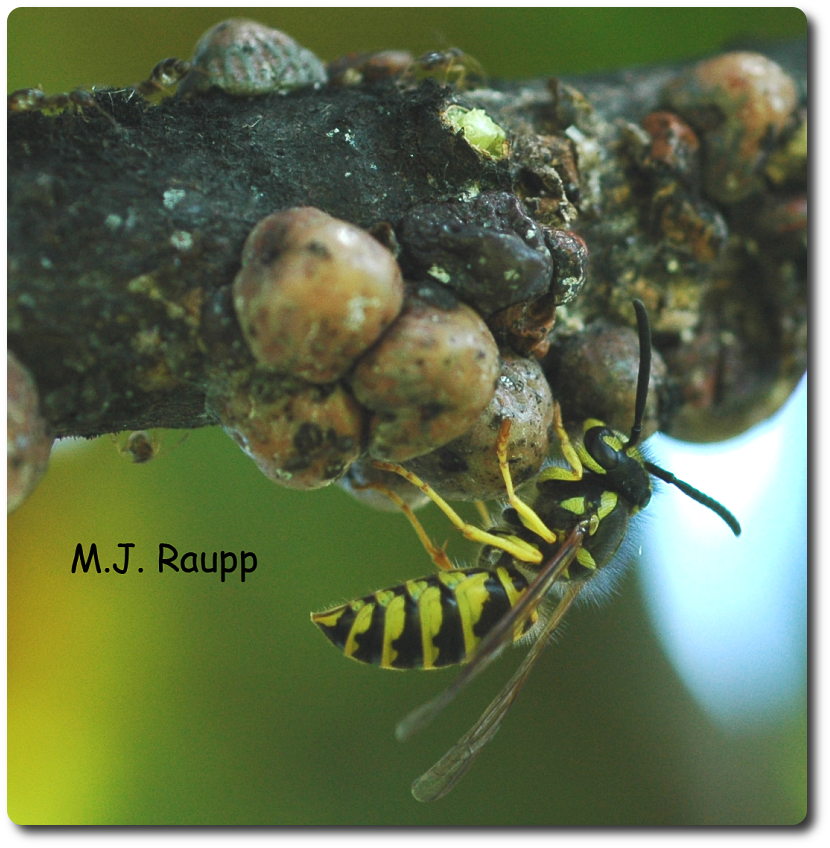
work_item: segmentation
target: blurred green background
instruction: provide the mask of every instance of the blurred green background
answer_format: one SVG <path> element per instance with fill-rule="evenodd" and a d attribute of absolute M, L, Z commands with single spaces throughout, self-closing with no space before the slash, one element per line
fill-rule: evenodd
<path fill-rule="evenodd" d="M 394 741 L 394 725 L 403 715 L 449 683 L 454 672 L 396 674 L 348 662 L 311 626 L 309 612 L 430 572 L 432 566 L 403 517 L 367 511 L 336 487 L 306 494 L 283 490 L 268 481 L 219 429 L 163 435 L 158 459 L 135 467 L 109 438 L 56 453 L 45 481 L 8 523 L 8 813 L 14 822 L 28 824 L 595 825 L 784 824 L 800 822 L 806 811 L 806 710 L 797 710 L 772 729 L 727 733 L 712 724 L 691 698 L 665 658 L 648 624 L 634 573 L 629 573 L 614 604 L 574 611 L 557 645 L 547 651 L 497 737 L 451 796 L 430 806 L 416 803 L 408 785 L 466 730 L 521 659 L 511 651 L 429 729 L 404 745 Z M 204 29 L 231 15 L 252 17 L 284 30 L 326 60 L 353 50 L 399 47 L 414 53 L 457 45 L 479 59 L 492 77 L 527 77 L 686 59 L 717 50 L 747 36 L 762 39 L 806 35 L 805 15 L 795 9 L 62 9 L 15 9 L 8 18 L 8 89 L 40 85 L 49 93 L 87 84 L 125 85 L 143 78 L 161 57 L 187 57 Z M 254 550 L 260 566 L 245 584 L 208 575 L 159 575 L 154 565 L 161 541 L 185 551 Z M 70 574 L 76 543 L 97 543 L 104 565 L 120 557 L 119 542 L 135 542 L 128 575 Z M 451 536 L 447 523 L 430 507 L 423 515 L 429 531 L 440 541 Z M 451 537 L 450 553 L 470 558 L 473 550 Z"/>

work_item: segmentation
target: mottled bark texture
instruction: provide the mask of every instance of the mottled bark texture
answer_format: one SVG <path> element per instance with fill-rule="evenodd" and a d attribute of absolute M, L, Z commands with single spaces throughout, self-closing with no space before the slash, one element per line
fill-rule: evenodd
<path fill-rule="evenodd" d="M 747 196 L 727 203 L 707 191 L 704 178 L 717 153 L 706 147 L 706 133 L 729 118 L 701 109 L 679 121 L 664 93 L 683 68 L 651 68 L 588 79 L 496 83 L 466 91 L 430 80 L 406 87 L 393 82 L 299 90 L 285 96 L 235 97 L 216 90 L 149 105 L 134 89 L 95 91 L 96 106 L 49 116 L 33 110 L 9 115 L 8 346 L 36 379 L 43 415 L 57 436 L 92 436 L 113 431 L 159 427 L 193 428 L 217 423 L 205 403 L 213 387 L 255 367 L 237 323 L 230 292 L 247 236 L 261 218 L 287 207 L 311 206 L 367 229 L 395 250 L 405 216 L 419 204 L 437 204 L 494 191 L 513 193 L 541 226 L 578 233 L 589 248 L 587 281 L 579 297 L 559 309 L 542 365 L 568 420 L 593 415 L 625 430 L 630 424 L 629 399 L 615 400 L 615 386 L 635 378 L 637 356 L 631 298 L 643 299 L 652 318 L 655 349 L 665 364 L 656 423 L 677 436 L 708 440 L 728 436 L 767 416 L 785 400 L 807 366 L 806 153 L 802 164 L 797 142 L 806 117 L 806 43 L 767 52 L 796 82 L 799 105 L 778 138 L 766 138 L 756 184 Z M 509 156 L 499 159 L 480 153 L 441 117 L 451 103 L 482 110 L 508 133 Z M 398 256 L 407 283 L 424 280 L 424 272 L 405 243 Z M 661 109 L 670 117 L 643 120 Z M 462 296 L 475 308 L 475 293 Z"/>

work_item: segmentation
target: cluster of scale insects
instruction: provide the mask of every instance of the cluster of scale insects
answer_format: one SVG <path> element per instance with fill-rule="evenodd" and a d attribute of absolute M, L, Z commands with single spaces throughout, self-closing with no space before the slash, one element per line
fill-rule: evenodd
<path fill-rule="evenodd" d="M 538 658 L 570 606 L 585 589 L 604 595 L 624 562 L 619 554 L 632 518 L 650 503 L 653 476 L 663 480 L 719 515 L 738 536 L 741 526 L 724 506 L 648 460 L 638 446 L 646 403 L 651 361 L 650 330 L 644 306 L 635 300 L 640 340 L 640 360 L 634 421 L 629 435 L 614 431 L 595 419 L 587 419 L 577 433 L 567 433 L 557 403 L 553 420 L 564 462 L 545 467 L 532 482 L 532 506 L 514 491 L 507 452 L 510 420 L 504 419 L 496 446 L 508 502 L 497 525 L 484 530 L 468 524 L 427 484 L 399 464 L 376 462 L 377 468 L 398 473 L 429 496 L 467 538 L 483 545 L 476 568 L 455 568 L 440 548 L 431 542 L 411 510 L 391 491 L 386 492 L 408 516 L 438 569 L 436 573 L 312 615 L 312 620 L 347 657 L 388 669 L 435 668 L 462 663 L 466 664 L 451 686 L 405 718 L 398 726 L 397 737 L 403 740 L 428 723 L 511 642 L 524 639 L 533 642 L 522 664 L 470 730 L 431 768 L 413 783 L 412 794 L 420 801 L 436 800 L 449 792 L 471 766 L 481 749 L 495 734 Z"/>
<path fill-rule="evenodd" d="M 486 84 L 486 77 L 479 62 L 455 47 L 444 51 L 431 51 L 415 59 L 405 51 L 381 51 L 363 54 L 353 53 L 329 63 L 326 77 L 329 85 L 347 85 L 379 81 L 396 77 L 406 86 L 431 78 L 459 89 Z M 236 68 L 219 78 L 198 65 L 198 53 L 192 62 L 169 56 L 155 65 L 147 78 L 128 87 L 150 102 L 169 94 L 174 87 L 186 77 L 197 77 L 196 83 L 190 87 L 196 90 L 214 85 L 236 93 L 235 88 L 251 86 L 250 71 Z M 71 111 L 81 114 L 86 110 L 95 110 L 112 122 L 113 118 L 97 103 L 95 88 L 79 87 L 67 92 L 47 94 L 40 88 L 20 88 L 7 96 L 7 111 L 11 113 L 39 111 L 50 114 Z M 280 44 L 276 49 L 290 53 L 294 47 L 302 49 L 287 37 L 288 45 Z M 217 33 L 223 24 L 207 32 L 206 36 Z M 268 46 L 268 38 L 265 34 L 262 46 Z M 265 33 L 274 32 L 255 24 Z M 249 22 L 232 20 L 224 24 Z M 265 93 L 259 90 L 244 93 Z"/>

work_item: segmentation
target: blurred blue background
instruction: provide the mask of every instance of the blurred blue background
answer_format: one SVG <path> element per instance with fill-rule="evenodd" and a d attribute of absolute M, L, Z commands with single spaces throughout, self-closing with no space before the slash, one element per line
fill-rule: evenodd
<path fill-rule="evenodd" d="M 133 465 L 109 438 L 57 451 L 45 481 L 8 523 L 8 813 L 19 824 L 589 825 L 792 824 L 804 818 L 807 798 L 806 607 L 806 386 L 777 419 L 705 461 L 695 447 L 655 444 L 659 462 L 732 507 L 747 528 L 736 543 L 704 509 L 665 488 L 644 517 L 641 558 L 610 605 L 573 611 L 555 646 L 548 649 L 498 735 L 455 791 L 443 801 L 421 806 L 409 795 L 409 784 L 467 729 L 520 661 L 521 651 L 508 652 L 429 729 L 404 745 L 393 739 L 396 720 L 449 683 L 454 672 L 396 674 L 348 662 L 311 626 L 309 612 L 430 572 L 432 566 L 402 516 L 370 512 L 337 488 L 303 494 L 275 487 L 220 430 L 162 434 L 159 458 L 143 466 Z M 326 60 L 353 50 L 401 47 L 416 53 L 457 45 L 479 59 L 492 77 L 527 77 L 686 59 L 717 50 L 744 36 L 772 38 L 806 35 L 806 19 L 797 9 L 52 9 L 16 9 L 8 19 L 8 89 L 40 84 L 49 93 L 87 84 L 125 85 L 143 78 L 161 57 L 188 56 L 203 30 L 230 15 L 246 15 L 283 29 Z M 154 566 L 161 541 L 191 551 L 254 550 L 260 566 L 244 585 L 206 575 L 158 575 Z M 76 543 L 96 542 L 103 557 L 120 558 L 119 542 L 135 542 L 129 575 L 71 575 Z M 423 514 L 428 531 L 458 557 L 475 555 L 430 506 Z"/>

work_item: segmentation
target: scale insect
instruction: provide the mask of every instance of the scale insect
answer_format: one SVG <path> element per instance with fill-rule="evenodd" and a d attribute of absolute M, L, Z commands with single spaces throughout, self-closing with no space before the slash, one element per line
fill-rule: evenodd
<path fill-rule="evenodd" d="M 144 430 L 130 432 L 130 433 L 122 445 L 113 433 L 112 437 L 116 444 L 119 453 L 125 456 L 129 456 L 134 464 L 145 464 L 156 458 L 163 450 L 161 437 L 155 429 L 151 433 Z M 173 447 L 176 447 L 189 437 L 189 433 L 185 433 Z"/>
<path fill-rule="evenodd" d="M 650 328 L 643 303 L 634 300 L 640 339 L 640 356 L 634 422 L 627 436 L 592 418 L 584 422 L 579 432 L 568 434 L 556 403 L 554 422 L 565 464 L 548 466 L 534 479 L 532 506 L 515 493 L 506 452 L 511 421 L 503 420 L 496 446 L 508 503 L 498 524 L 485 531 L 465 522 L 430 486 L 398 464 L 376 462 L 377 467 L 400 474 L 428 495 L 467 538 L 483 545 L 476 568 L 456 568 L 429 539 L 412 511 L 393 493 L 386 492 L 406 512 L 439 572 L 312 615 L 312 620 L 337 647 L 353 659 L 387 668 L 433 668 L 465 663 L 452 685 L 404 718 L 397 728 L 398 739 L 405 739 L 432 721 L 510 642 L 523 639 L 533 642 L 522 664 L 470 730 L 446 754 L 411 786 L 416 800 L 433 801 L 448 793 L 468 770 L 485 744 L 492 739 L 549 639 L 572 604 L 587 587 L 605 592 L 623 563 L 618 554 L 628 532 L 630 519 L 650 503 L 654 477 L 678 487 L 683 493 L 718 514 L 738 536 L 741 528 L 734 516 L 719 503 L 648 460 L 638 447 L 647 397 L 651 359 Z"/>
<path fill-rule="evenodd" d="M 133 463 L 138 464 L 143 464 L 150 461 L 156 456 L 159 449 L 159 442 L 154 431 L 152 435 L 146 431 L 133 431 L 128 437 L 122 452 L 131 456 Z"/>

